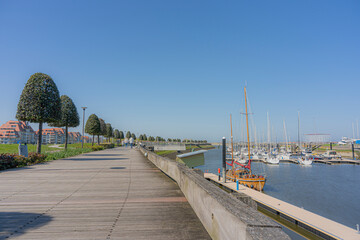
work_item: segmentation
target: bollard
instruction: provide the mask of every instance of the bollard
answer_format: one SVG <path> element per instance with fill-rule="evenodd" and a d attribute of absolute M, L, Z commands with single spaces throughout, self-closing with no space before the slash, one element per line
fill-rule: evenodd
<path fill-rule="evenodd" d="M 222 142 L 222 169 L 223 181 L 225 184 L 226 180 L 226 139 L 227 138 L 223 137 Z"/>
<path fill-rule="evenodd" d="M 239 188 L 239 182 L 237 178 L 236 183 L 236 189 L 238 192 Z"/>
<path fill-rule="evenodd" d="M 332 150 L 332 142 L 330 142 L 330 150 Z"/>
<path fill-rule="evenodd" d="M 357 228 L 357 232 L 360 233 L 359 224 L 356 224 Z"/>
<path fill-rule="evenodd" d="M 220 168 L 218 168 L 218 181 L 220 181 Z"/>

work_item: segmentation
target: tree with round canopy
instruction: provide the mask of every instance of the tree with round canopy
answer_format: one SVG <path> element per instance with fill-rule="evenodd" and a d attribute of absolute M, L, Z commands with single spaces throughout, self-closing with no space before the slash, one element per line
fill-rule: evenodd
<path fill-rule="evenodd" d="M 61 119 L 52 123 L 49 123 L 49 126 L 61 127 L 65 127 L 65 150 L 67 150 L 68 140 L 68 128 L 71 127 L 75 127 L 79 126 L 80 122 L 79 119 L 79 115 L 75 106 L 71 98 L 70 99 L 67 95 L 63 95 L 60 97 L 61 101 Z"/>
<path fill-rule="evenodd" d="M 85 132 L 93 136 L 92 145 L 94 145 L 94 136 L 100 134 L 100 123 L 99 119 L 96 114 L 91 114 L 88 119 L 85 126 Z"/>
<path fill-rule="evenodd" d="M 20 97 L 19 104 L 18 102 L 16 117 L 18 120 L 39 123 L 39 129 L 37 143 L 37 153 L 41 153 L 42 135 L 42 129 L 43 123 L 49 123 L 59 121 L 61 118 L 61 104 L 60 95 L 56 85 L 50 76 L 46 74 L 42 73 L 36 73 L 31 75 L 24 88 Z"/>

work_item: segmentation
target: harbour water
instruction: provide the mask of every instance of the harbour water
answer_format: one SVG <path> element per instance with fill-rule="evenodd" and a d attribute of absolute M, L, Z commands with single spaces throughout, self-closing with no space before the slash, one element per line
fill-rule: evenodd
<path fill-rule="evenodd" d="M 352 228 L 356 228 L 356 224 L 360 224 L 360 165 L 338 165 L 314 164 L 310 166 L 303 166 L 291 163 L 281 163 L 278 165 L 270 165 L 259 162 L 252 163 L 253 170 L 259 173 L 266 173 L 267 179 L 264 189 L 264 193 L 315 213 L 345 225 Z M 217 173 L 217 168 L 221 168 L 221 149 L 208 150 L 205 154 L 205 166 L 198 167 L 202 170 Z"/>

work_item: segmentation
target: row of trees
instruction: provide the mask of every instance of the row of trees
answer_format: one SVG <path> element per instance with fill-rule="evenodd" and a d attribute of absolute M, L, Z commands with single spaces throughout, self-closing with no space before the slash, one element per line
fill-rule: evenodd
<path fill-rule="evenodd" d="M 128 131 L 125 137 L 123 132 L 124 131 L 120 131 L 117 129 L 113 129 L 110 123 L 106 123 L 103 119 L 99 118 L 96 114 L 91 114 L 88 119 L 85 126 L 85 132 L 93 136 L 92 146 L 94 143 L 94 139 L 96 135 L 98 144 L 100 144 L 100 136 L 106 137 L 109 142 L 111 138 L 122 140 L 120 139 L 128 138 L 128 139 L 132 138 L 136 141 L 136 136 L 135 134 Z"/>
<path fill-rule="evenodd" d="M 42 135 L 42 129 L 43 123 L 47 123 L 51 126 L 61 127 L 65 127 L 66 136 L 65 143 L 65 149 L 67 149 L 68 135 L 68 127 L 75 127 L 79 126 L 79 116 L 76 107 L 71 98 L 66 95 L 60 96 L 57 86 L 50 76 L 43 73 L 36 73 L 31 75 L 26 84 L 22 92 L 17 108 L 16 118 L 19 120 L 39 123 L 39 132 L 37 142 L 37 153 L 41 153 Z"/>
<path fill-rule="evenodd" d="M 146 134 L 142 134 L 139 136 L 139 140 L 142 141 L 149 141 L 166 142 L 175 142 L 182 143 L 180 142 L 187 143 L 207 143 L 207 141 L 205 140 L 199 140 L 183 139 L 184 140 L 178 139 L 173 139 L 169 138 L 166 140 L 163 138 L 159 136 L 158 136 L 155 138 L 151 136 L 147 137 L 147 135 Z"/>
<path fill-rule="evenodd" d="M 97 143 L 100 144 L 100 136 L 106 137 L 109 142 L 112 137 L 116 139 L 120 139 L 125 137 L 123 132 L 118 130 L 119 129 L 113 129 L 110 123 L 106 123 L 102 118 L 100 118 L 95 114 L 91 114 L 88 119 L 85 126 L 85 132 L 93 136 L 92 145 L 94 144 L 94 137 L 97 136 Z"/>

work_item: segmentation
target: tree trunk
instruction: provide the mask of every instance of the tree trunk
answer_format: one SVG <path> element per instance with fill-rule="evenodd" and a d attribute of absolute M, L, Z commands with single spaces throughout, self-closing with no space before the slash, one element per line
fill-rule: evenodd
<path fill-rule="evenodd" d="M 97 139 L 98 145 L 100 144 L 100 140 L 99 135 L 97 135 Z"/>
<path fill-rule="evenodd" d="M 68 126 L 65 126 L 65 150 L 67 150 L 68 142 Z"/>
<path fill-rule="evenodd" d="M 92 143 L 92 147 L 94 144 L 94 136 L 96 135 L 93 135 Z"/>
<path fill-rule="evenodd" d="M 37 149 L 37 153 L 40 154 L 41 154 L 41 150 L 42 138 L 42 122 L 40 122 L 39 125 L 39 132 L 38 136 Z"/>

